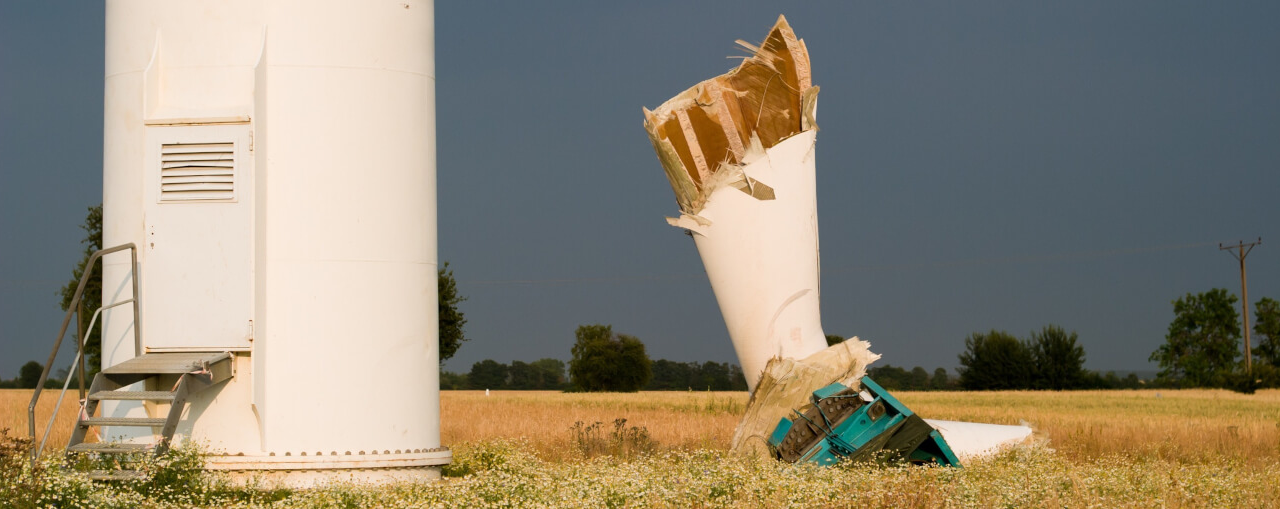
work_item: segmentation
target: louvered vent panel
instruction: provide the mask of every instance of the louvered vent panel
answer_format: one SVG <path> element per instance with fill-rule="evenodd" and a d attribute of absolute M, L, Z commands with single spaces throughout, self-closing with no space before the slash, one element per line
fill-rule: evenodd
<path fill-rule="evenodd" d="M 174 144 L 163 144 L 161 148 L 160 201 L 194 201 L 229 200 L 235 197 L 234 181 L 235 173 L 234 143 L 178 143 Z"/>

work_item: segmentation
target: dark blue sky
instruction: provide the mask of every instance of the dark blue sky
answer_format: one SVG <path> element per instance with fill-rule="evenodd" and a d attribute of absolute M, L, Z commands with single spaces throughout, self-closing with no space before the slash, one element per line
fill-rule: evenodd
<path fill-rule="evenodd" d="M 662 219 L 678 210 L 643 128 L 641 111 L 736 65 L 734 39 L 761 40 L 781 9 L 810 51 L 819 100 L 818 193 L 822 240 L 824 325 L 828 333 L 862 336 L 892 365 L 954 368 L 967 333 L 995 328 L 1022 335 L 1049 323 L 1079 332 L 1092 369 L 1152 369 L 1146 358 L 1162 341 L 1177 297 L 1221 286 L 1239 294 L 1237 265 L 1216 243 L 1264 237 L 1249 259 L 1250 301 L 1280 294 L 1280 42 L 1280 8 L 1269 2 L 1073 2 L 1069 3 L 707 2 L 440 3 L 437 7 L 440 259 L 450 262 L 460 283 L 470 340 L 445 368 L 463 372 L 478 360 L 567 359 L 577 325 L 601 322 L 642 339 L 655 359 L 735 361 L 727 334 L 692 242 Z M 11 378 L 24 361 L 45 358 L 61 317 L 57 293 L 79 256 L 83 211 L 101 200 L 103 12 L 98 2 L 6 1 L 0 9 L 0 377 Z"/>

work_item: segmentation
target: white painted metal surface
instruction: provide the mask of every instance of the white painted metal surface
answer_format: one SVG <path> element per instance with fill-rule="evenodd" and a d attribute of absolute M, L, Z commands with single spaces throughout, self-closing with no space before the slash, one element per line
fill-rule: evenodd
<path fill-rule="evenodd" d="M 324 0 L 207 1 L 111 0 L 107 4 L 104 146 L 104 244 L 136 242 L 140 247 L 143 346 L 152 350 L 241 349 L 237 376 L 224 387 L 198 394 L 180 431 L 236 458 L 227 469 L 255 458 L 290 457 L 275 470 L 329 472 L 367 468 L 426 468 L 449 461 L 440 443 L 436 311 L 435 135 L 433 5 L 428 1 Z M 162 140 L 225 141 L 235 145 L 234 194 L 187 201 L 161 196 L 171 182 L 220 188 L 218 177 L 157 181 Z M 112 310 L 104 330 L 104 365 L 133 357 L 130 317 Z M 104 292 L 115 297 L 129 293 L 127 257 L 112 257 L 105 266 Z M 107 413 L 119 415 L 157 410 L 120 404 Z"/>
<path fill-rule="evenodd" d="M 1032 441 L 1033 429 L 1025 425 L 1006 425 L 925 419 L 927 423 L 937 429 L 943 436 L 952 450 L 962 462 L 986 457 L 1012 445 L 1028 444 Z"/>
<path fill-rule="evenodd" d="M 803 359 L 828 347 L 820 322 L 818 237 L 814 159 L 816 128 L 789 138 L 751 159 L 741 169 L 752 180 L 772 186 L 776 197 L 771 200 L 759 200 L 731 186 L 722 186 L 713 190 L 697 218 L 685 214 L 670 223 L 691 231 L 750 388 L 754 389 L 768 360 L 773 357 Z"/>

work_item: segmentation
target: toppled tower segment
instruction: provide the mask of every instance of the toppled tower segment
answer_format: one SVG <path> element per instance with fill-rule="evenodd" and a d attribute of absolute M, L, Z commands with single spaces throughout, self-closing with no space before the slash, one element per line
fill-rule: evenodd
<path fill-rule="evenodd" d="M 870 352 L 868 343 L 854 338 L 828 348 L 819 318 L 819 258 L 815 176 L 816 106 L 818 87 L 813 87 L 807 50 L 781 15 L 761 45 L 737 41 L 752 54 L 730 72 L 695 85 L 653 110 L 644 109 L 644 125 L 675 194 L 681 215 L 667 222 L 688 231 L 697 247 L 753 397 L 731 443 L 733 450 L 792 461 L 832 462 L 839 458 L 868 458 L 887 448 L 912 461 L 959 465 L 943 422 L 922 420 L 873 382 L 862 383 L 866 365 L 880 357 Z M 1024 427 L 998 426 L 1008 435 L 1024 435 Z M 949 423 L 963 430 L 970 423 Z M 973 444 L 998 443 L 995 438 Z"/>
<path fill-rule="evenodd" d="M 667 221 L 690 232 L 695 240 L 748 383 L 753 390 L 770 357 L 803 358 L 828 347 L 820 324 L 818 244 L 814 158 L 816 87 L 812 86 L 807 51 L 781 16 L 760 46 L 738 42 L 752 52 L 736 69 L 688 89 L 652 111 L 645 110 L 645 126 L 674 191 L 681 215 Z"/>

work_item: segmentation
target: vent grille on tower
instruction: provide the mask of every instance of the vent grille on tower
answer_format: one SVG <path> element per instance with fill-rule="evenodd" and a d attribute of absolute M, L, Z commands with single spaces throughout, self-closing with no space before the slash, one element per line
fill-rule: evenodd
<path fill-rule="evenodd" d="M 234 143 L 226 143 L 185 143 L 163 144 L 161 148 L 160 202 L 226 200 L 235 199 L 235 150 Z"/>

